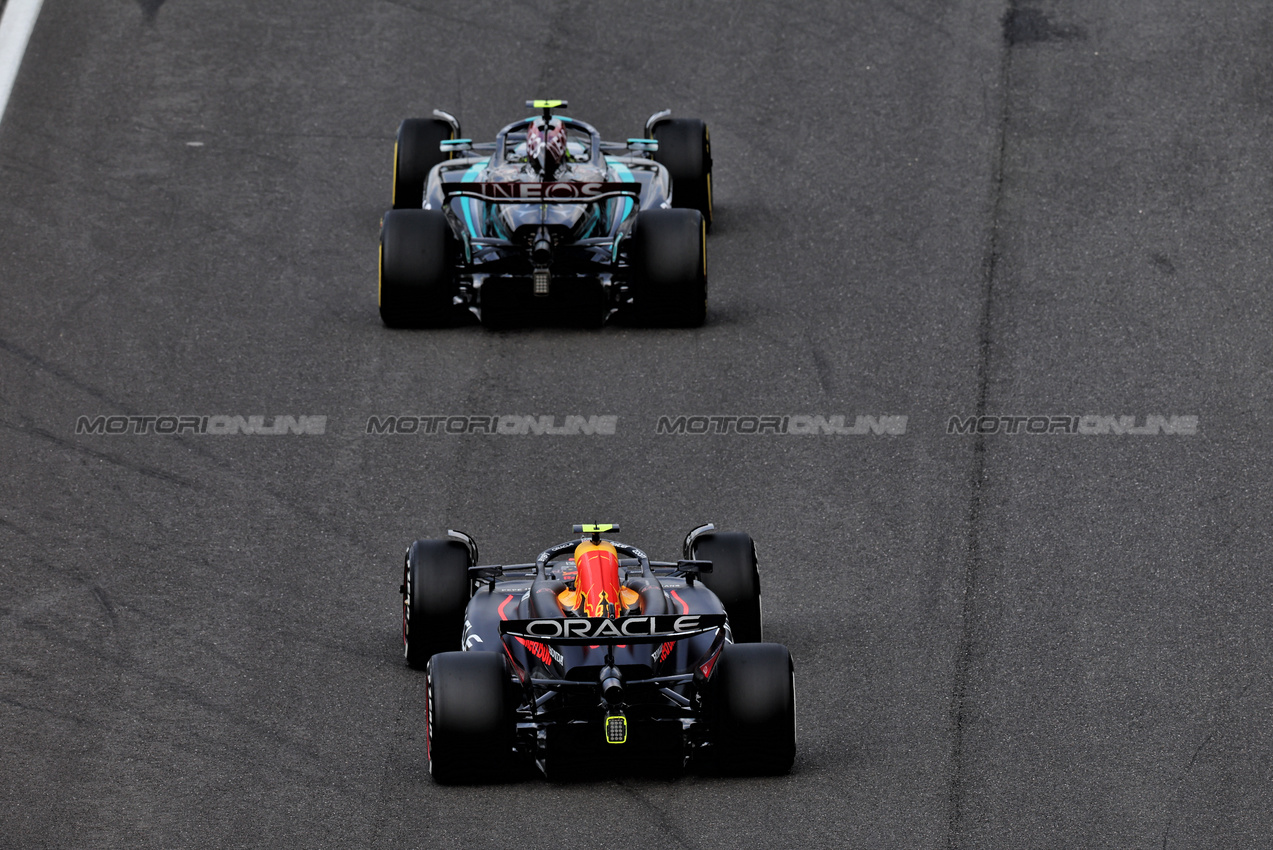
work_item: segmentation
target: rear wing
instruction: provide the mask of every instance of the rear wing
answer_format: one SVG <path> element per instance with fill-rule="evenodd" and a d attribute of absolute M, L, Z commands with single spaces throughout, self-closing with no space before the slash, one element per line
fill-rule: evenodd
<path fill-rule="evenodd" d="M 570 181 L 538 183 L 508 181 L 504 182 L 474 182 L 444 183 L 441 188 L 447 200 L 456 197 L 465 197 L 498 204 L 575 204 L 590 203 L 619 198 L 639 199 L 643 184 L 636 182 L 574 182 Z"/>
<path fill-rule="evenodd" d="M 723 628 L 726 622 L 726 614 L 693 614 L 689 615 L 628 616 L 616 619 L 602 618 L 554 618 L 503 621 L 498 625 L 501 637 L 513 637 L 561 645 L 595 645 L 615 643 L 659 643 L 687 638 Z"/>
<path fill-rule="evenodd" d="M 683 575 L 691 583 L 703 574 L 713 572 L 712 561 L 683 559 L 675 562 L 655 561 L 645 561 L 651 569 L 650 575 Z M 503 565 L 476 565 L 468 567 L 468 576 L 471 581 L 492 581 L 510 574 L 515 575 L 534 573 L 539 565 L 532 563 Z M 643 567 L 643 561 L 638 558 L 619 558 L 618 565 L 622 568 Z"/>

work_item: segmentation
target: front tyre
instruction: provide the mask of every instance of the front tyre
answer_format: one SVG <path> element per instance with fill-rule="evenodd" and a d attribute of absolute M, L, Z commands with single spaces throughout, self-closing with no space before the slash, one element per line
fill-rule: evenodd
<path fill-rule="evenodd" d="M 453 300 L 457 290 L 455 269 L 458 244 L 443 211 L 415 209 L 385 212 L 380 239 L 378 302 L 382 321 L 388 327 L 414 327 L 441 326 L 453 323 L 457 315 Z"/>
<path fill-rule="evenodd" d="M 654 127 L 653 134 L 659 145 L 653 159 L 666 167 L 672 182 L 672 202 L 675 207 L 698 210 L 702 214 L 707 230 L 711 227 L 713 216 L 712 186 L 711 182 L 712 160 L 708 127 L 702 120 L 677 118 L 663 121 Z"/>
<path fill-rule="evenodd" d="M 514 719 L 510 703 L 510 681 L 503 654 L 479 652 L 446 652 L 433 656 L 427 668 L 426 714 L 429 769 L 435 781 L 444 784 L 487 782 L 497 780 L 508 771 L 512 760 Z"/>
<path fill-rule="evenodd" d="M 702 325 L 706 319 L 707 277 L 704 218 L 697 211 L 685 209 L 651 209 L 637 213 L 627 248 L 629 262 L 632 309 L 638 324 L 678 327 L 696 327 Z"/>
<path fill-rule="evenodd" d="M 461 645 L 465 614 L 470 595 L 470 585 L 468 569 L 471 565 L 468 550 L 464 544 L 452 539 L 425 539 L 415 541 L 408 550 L 404 561 L 403 600 L 403 631 L 404 653 L 409 666 L 422 669 L 432 656 L 440 652 L 459 649 Z"/>
<path fill-rule="evenodd" d="M 712 739 L 713 762 L 722 773 L 747 775 L 775 775 L 788 773 L 793 765 L 796 747 L 794 665 L 787 647 L 772 643 L 727 645 L 723 648 L 711 681 L 706 702 L 713 730 Z"/>

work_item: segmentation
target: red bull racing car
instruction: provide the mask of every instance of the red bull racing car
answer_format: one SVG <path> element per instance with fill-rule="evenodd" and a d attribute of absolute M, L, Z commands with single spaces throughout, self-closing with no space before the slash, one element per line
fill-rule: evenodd
<path fill-rule="evenodd" d="M 641 324 L 696 327 L 705 320 L 707 291 L 705 235 L 712 221 L 711 154 L 708 129 L 702 120 L 673 118 L 667 109 L 648 118 L 644 137 L 608 143 L 591 124 L 554 112 L 568 106 L 563 100 L 527 101 L 542 113 L 508 124 L 488 144 L 462 138 L 458 119 L 438 109 L 431 118 L 405 119 L 398 129 L 394 155 L 393 208 L 383 218 L 380 237 L 379 306 L 382 319 L 389 326 L 431 326 L 451 324 L 471 314 L 492 327 L 541 322 L 596 326 L 613 317 Z"/>
<path fill-rule="evenodd" d="M 754 544 L 747 534 L 717 532 L 710 523 L 690 531 L 683 544 L 683 560 L 656 562 L 638 548 L 601 537 L 619 531 L 618 524 L 575 525 L 579 537 L 546 549 L 531 564 L 479 565 L 477 547 L 470 536 L 450 530 L 446 539 L 415 540 L 406 553 L 402 583 L 403 635 L 407 663 L 426 670 L 427 757 L 432 778 L 441 783 L 481 782 L 504 778 L 532 765 L 551 778 L 572 778 L 602 767 L 608 772 L 697 769 L 748 774 L 785 774 L 793 765 L 796 743 L 793 662 L 783 645 L 762 642 L 760 586 Z"/>

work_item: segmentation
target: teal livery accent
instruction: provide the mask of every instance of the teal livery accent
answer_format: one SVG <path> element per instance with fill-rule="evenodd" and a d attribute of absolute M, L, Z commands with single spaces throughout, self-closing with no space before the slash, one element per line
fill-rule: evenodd
<path fill-rule="evenodd" d="M 607 156 L 606 161 L 616 172 L 621 182 L 631 183 L 636 181 L 630 169 L 625 165 Z M 624 198 L 624 204 L 623 211 L 618 220 L 620 222 L 626 220 L 632 209 L 633 205 L 633 201 L 629 198 Z"/>
<path fill-rule="evenodd" d="M 476 238 L 481 236 L 474 224 L 471 210 L 480 202 L 473 199 L 465 199 L 462 203 L 466 225 L 471 236 Z M 480 172 L 489 162 L 489 158 L 475 164 L 468 169 L 461 178 L 461 183 L 475 182 Z"/>

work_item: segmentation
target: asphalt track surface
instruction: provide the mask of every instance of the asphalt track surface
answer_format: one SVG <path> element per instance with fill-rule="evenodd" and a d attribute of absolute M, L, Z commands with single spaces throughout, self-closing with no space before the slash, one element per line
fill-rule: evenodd
<path fill-rule="evenodd" d="M 0 847 L 492 847 L 1257 848 L 1272 841 L 1270 434 L 1273 8 L 1250 0 L 805 3 L 480 3 L 199 0 L 45 0 L 0 136 Z M 523 560 L 589 520 L 621 521 L 624 539 L 666 558 L 699 521 L 749 532 L 760 542 L 768 638 L 788 644 L 797 662 L 800 754 L 790 777 L 599 780 L 444 789 L 431 784 L 424 759 L 423 676 L 401 663 L 397 587 L 405 544 L 455 526 L 476 535 L 486 562 Z M 710 239 L 709 323 L 699 330 L 386 331 L 375 313 L 376 233 L 388 199 L 393 132 L 401 118 L 447 107 L 484 139 L 536 97 L 562 97 L 612 139 L 638 134 L 646 114 L 665 106 L 711 124 L 718 219 Z M 614 435 L 367 435 L 369 415 L 617 415 Z M 323 435 L 75 434 L 79 416 L 327 416 Z M 660 415 L 907 416 L 905 434 L 657 434 Z M 1198 416 L 1193 434 L 947 434 L 951 416 Z"/>

